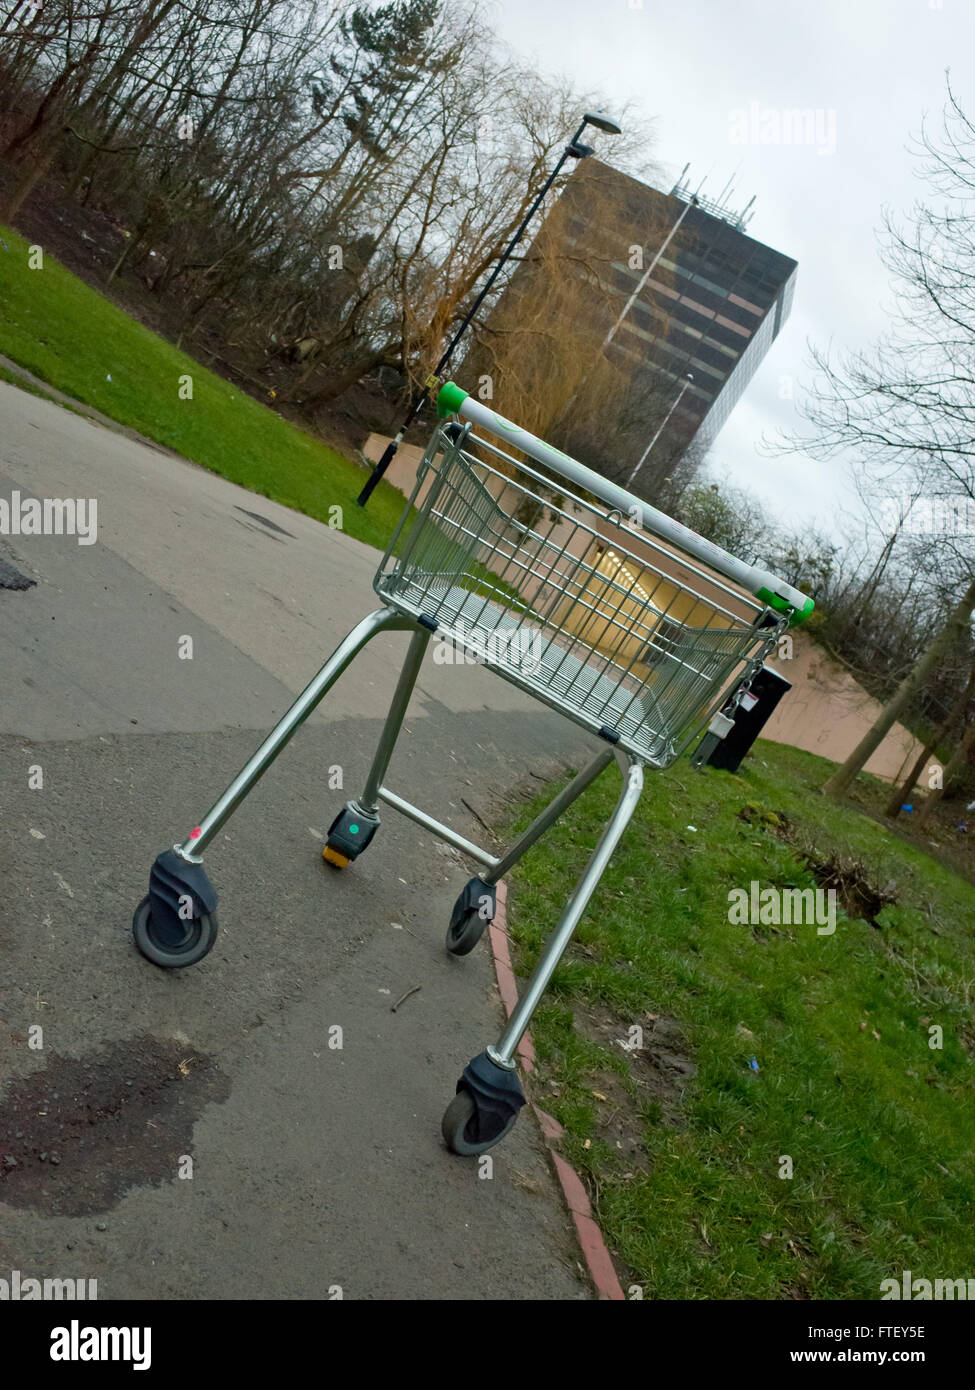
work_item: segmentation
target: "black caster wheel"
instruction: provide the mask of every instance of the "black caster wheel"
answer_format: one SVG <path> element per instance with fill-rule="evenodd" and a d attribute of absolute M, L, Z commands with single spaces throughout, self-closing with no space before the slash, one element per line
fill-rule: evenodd
<path fill-rule="evenodd" d="M 511 1114 L 494 1132 L 483 1138 L 477 1137 L 480 1127 L 476 1100 L 468 1091 L 462 1089 L 454 1096 L 443 1116 L 441 1130 L 445 1144 L 452 1153 L 463 1156 L 480 1155 L 495 1146 L 512 1130 L 517 1119 L 517 1112 Z"/>
<path fill-rule="evenodd" d="M 195 964 L 208 954 L 216 940 L 218 928 L 216 912 L 179 923 L 179 932 L 169 927 L 161 928 L 154 923 L 148 895 L 139 904 L 133 916 L 133 934 L 136 946 L 145 957 L 153 963 L 167 969 L 181 968 Z"/>
<path fill-rule="evenodd" d="M 328 864 L 337 869 L 345 869 L 369 845 L 380 824 L 378 817 L 371 817 L 349 803 L 339 813 L 330 826 L 322 856 Z"/>
<path fill-rule="evenodd" d="M 487 921 L 481 917 L 477 909 L 468 909 L 458 921 L 451 920 L 446 937 L 446 948 L 449 953 L 458 956 L 464 956 L 472 951 L 480 939 L 487 925 Z"/>
<path fill-rule="evenodd" d="M 455 903 L 446 935 L 446 949 L 451 955 L 462 956 L 471 952 L 477 944 L 489 922 L 493 920 L 496 909 L 496 888 L 475 877 L 467 884 Z"/>

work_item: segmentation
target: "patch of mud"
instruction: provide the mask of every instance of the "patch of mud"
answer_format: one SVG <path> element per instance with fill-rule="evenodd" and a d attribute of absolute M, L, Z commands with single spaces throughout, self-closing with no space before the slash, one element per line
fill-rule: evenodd
<path fill-rule="evenodd" d="M 77 1216 L 106 1211 L 117 1205 L 130 1188 L 175 1180 L 182 1155 L 192 1154 L 193 1124 L 208 1104 L 227 1100 L 231 1082 L 208 1057 L 179 1041 L 145 1036 L 116 1043 L 76 1060 L 51 1053 L 46 1068 L 9 1084 L 0 1105 L 0 1202 L 53 1215 Z"/>
<path fill-rule="evenodd" d="M 683 1122 L 684 1093 L 697 1068 L 684 1041 L 679 1024 L 672 1018 L 646 1014 L 642 1018 L 624 1023 L 605 1007 L 573 1003 L 574 1028 L 580 1035 L 626 1061 L 629 1079 L 638 1089 L 634 1096 L 619 1073 L 609 1068 L 591 1074 L 590 1080 L 600 1133 L 626 1167 L 635 1172 L 647 1169 L 648 1161 L 642 1136 L 647 1122 L 640 1113 L 649 1107 L 658 1124 L 677 1126 Z M 642 1030 L 642 1046 L 636 1049 L 621 1046 L 630 1043 L 630 1030 L 634 1023 Z"/>

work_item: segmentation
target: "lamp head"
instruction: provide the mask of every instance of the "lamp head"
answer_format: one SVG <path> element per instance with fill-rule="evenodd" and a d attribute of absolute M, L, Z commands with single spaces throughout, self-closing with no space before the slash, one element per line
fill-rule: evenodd
<path fill-rule="evenodd" d="M 603 111 L 599 110 L 595 112 L 587 112 L 584 116 L 585 123 L 609 134 L 622 134 L 622 127 Z"/>

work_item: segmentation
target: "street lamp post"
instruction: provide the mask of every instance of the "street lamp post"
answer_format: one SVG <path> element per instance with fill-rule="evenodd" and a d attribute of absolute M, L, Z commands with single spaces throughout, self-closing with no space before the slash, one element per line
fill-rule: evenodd
<path fill-rule="evenodd" d="M 568 158 L 582 159 L 593 153 L 592 147 L 580 143 L 580 139 L 587 126 L 612 134 L 621 134 L 621 127 L 602 111 L 586 112 L 580 125 L 521 223 L 477 298 L 457 330 L 425 384 L 432 385 L 447 365 L 456 347 L 520 241 Z M 357 499 L 358 505 L 364 506 L 394 457 L 407 430 L 423 408 L 427 396 L 422 393 L 408 412 L 397 434 L 387 447 Z"/>
<path fill-rule="evenodd" d="M 648 457 L 667 424 L 693 380 L 693 374 L 688 373 L 686 378 L 663 420 L 637 463 L 627 478 L 625 486 L 629 488 Z"/>

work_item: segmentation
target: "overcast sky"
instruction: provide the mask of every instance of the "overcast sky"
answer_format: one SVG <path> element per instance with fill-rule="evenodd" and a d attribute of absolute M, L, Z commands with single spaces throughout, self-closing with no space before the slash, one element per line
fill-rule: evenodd
<path fill-rule="evenodd" d="M 500 36 L 520 53 L 534 57 L 539 71 L 569 76 L 582 90 L 600 89 L 621 105 L 632 100 L 656 125 L 654 156 L 672 185 L 688 160 L 692 182 L 708 176 L 703 192 L 716 197 L 736 169 L 734 205 L 740 208 L 757 195 L 748 234 L 799 261 L 797 292 L 791 317 L 716 441 L 711 457 L 781 516 L 828 525 L 839 493 L 854 507 L 842 464 L 822 464 L 793 456 L 769 460 L 756 451 L 761 434 L 796 420 L 795 405 L 781 394 L 809 379 L 807 340 L 844 347 L 866 345 L 883 327 L 891 288 L 877 252 L 882 207 L 906 211 L 921 190 L 907 145 L 925 115 L 940 121 L 947 67 L 962 106 L 975 113 L 975 0 L 587 0 L 495 0 Z M 798 107 L 818 113 L 812 145 L 771 143 L 776 113 Z M 597 155 L 612 164 L 612 137 L 596 135 Z"/>

